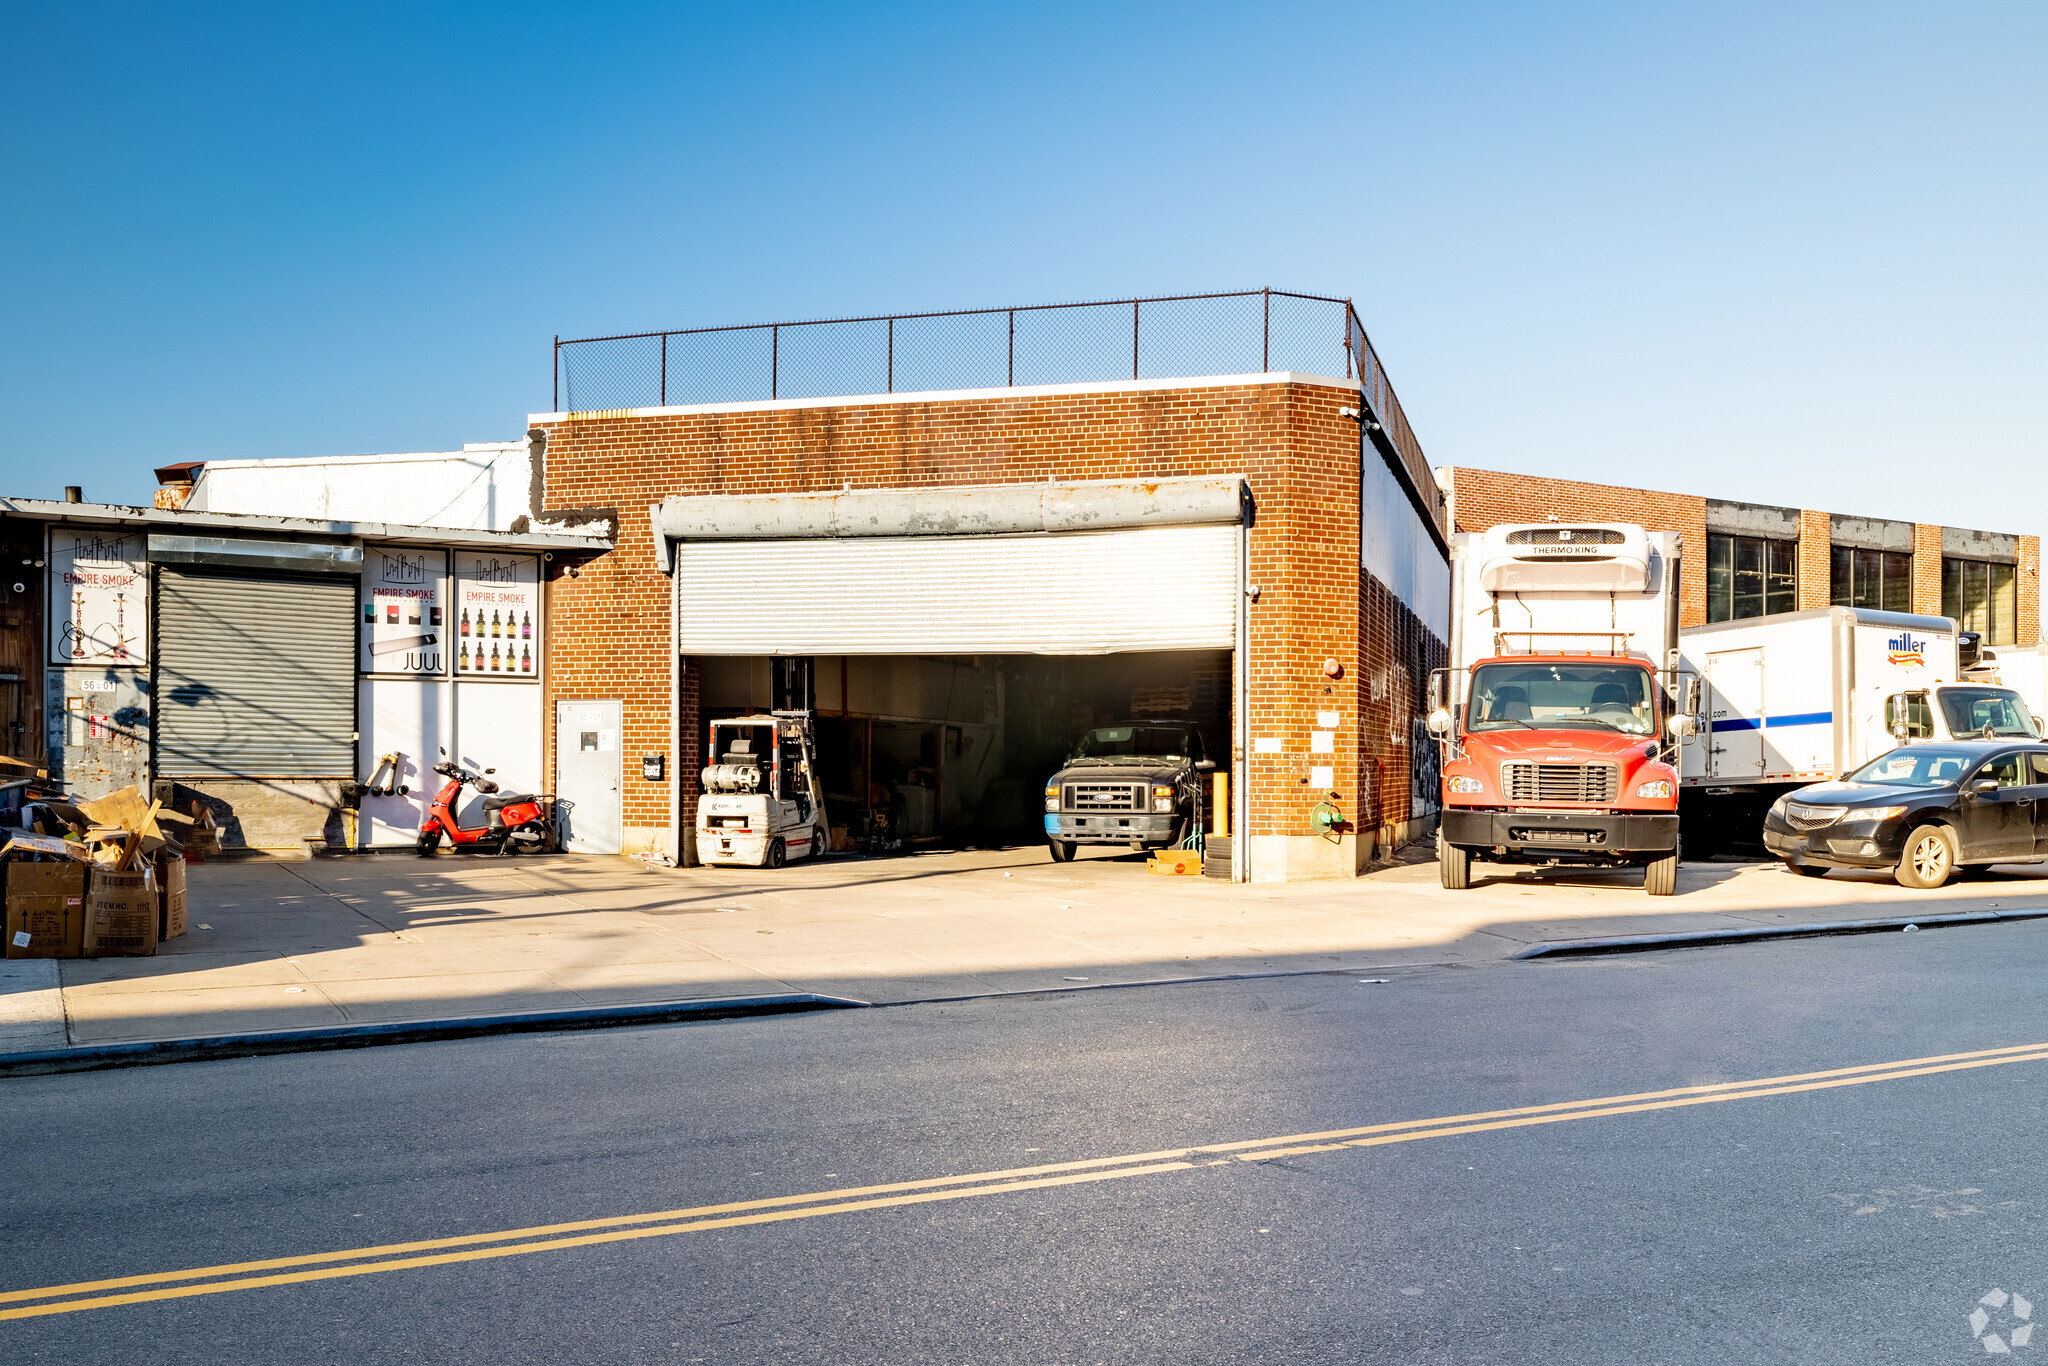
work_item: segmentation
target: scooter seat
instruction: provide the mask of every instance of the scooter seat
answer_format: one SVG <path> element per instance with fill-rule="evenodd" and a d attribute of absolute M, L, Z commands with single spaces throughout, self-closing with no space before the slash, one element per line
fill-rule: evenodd
<path fill-rule="evenodd" d="M 537 799 L 533 794 L 513 794 L 501 794 L 484 797 L 483 809 L 488 812 L 494 812 L 513 804 L 533 802 Z"/>

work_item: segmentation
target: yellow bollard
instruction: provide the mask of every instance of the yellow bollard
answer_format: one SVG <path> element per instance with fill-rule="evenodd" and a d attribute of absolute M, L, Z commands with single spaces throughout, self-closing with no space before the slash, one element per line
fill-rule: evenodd
<path fill-rule="evenodd" d="M 1212 806 L 1211 815 L 1214 827 L 1213 833 L 1219 837 L 1227 838 L 1230 833 L 1229 808 L 1229 773 L 1219 770 L 1212 773 Z"/>

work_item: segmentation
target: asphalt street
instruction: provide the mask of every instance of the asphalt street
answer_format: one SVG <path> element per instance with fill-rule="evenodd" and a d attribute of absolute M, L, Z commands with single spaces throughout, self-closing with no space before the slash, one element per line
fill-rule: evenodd
<path fill-rule="evenodd" d="M 12 1362 L 1004 1362 L 1924 1362 L 1983 1358 L 1990 1333 L 2025 1357 L 2035 1299 L 2048 1306 L 2043 1120 L 2048 1091 L 2048 924 L 2033 923 L 1573 960 L 1127 989 L 26 1078 L 0 1083 L 8 1178 L 0 1202 L 0 1359 Z"/>

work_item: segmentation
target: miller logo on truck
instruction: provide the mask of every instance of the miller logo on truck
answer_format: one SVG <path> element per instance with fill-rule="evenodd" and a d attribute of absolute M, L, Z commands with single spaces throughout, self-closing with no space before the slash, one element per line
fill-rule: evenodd
<path fill-rule="evenodd" d="M 1887 640 L 1888 659 L 1891 664 L 1903 667 L 1922 668 L 1926 662 L 1927 641 L 1917 640 L 1907 631 Z"/>

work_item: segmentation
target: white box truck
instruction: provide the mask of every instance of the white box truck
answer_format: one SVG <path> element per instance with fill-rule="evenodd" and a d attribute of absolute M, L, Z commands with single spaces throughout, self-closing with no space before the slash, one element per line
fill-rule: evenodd
<path fill-rule="evenodd" d="M 1452 536 L 1452 666 L 1433 675 L 1430 726 L 1442 749 L 1442 806 L 1439 833 L 1440 881 L 1446 889 L 1466 888 L 1475 862 L 1643 868 L 1650 895 L 1672 895 L 1680 856 L 1676 748 L 1693 730 L 1689 691 L 1677 676 L 1679 540 L 1629 524 L 1538 523 L 1508 525 Z"/>
<path fill-rule="evenodd" d="M 1903 743 L 1989 736 L 2037 739 L 2040 727 L 2024 699 L 2014 689 L 1966 679 L 1959 666 L 1957 624 L 1944 617 L 1831 607 L 1684 629 L 1680 634 L 1682 658 L 1705 684 L 1700 741 L 1681 750 L 1681 818 L 1688 850 L 1700 857 L 1735 840 L 1755 840 L 1771 802 L 1796 787 L 1837 778 Z"/>

